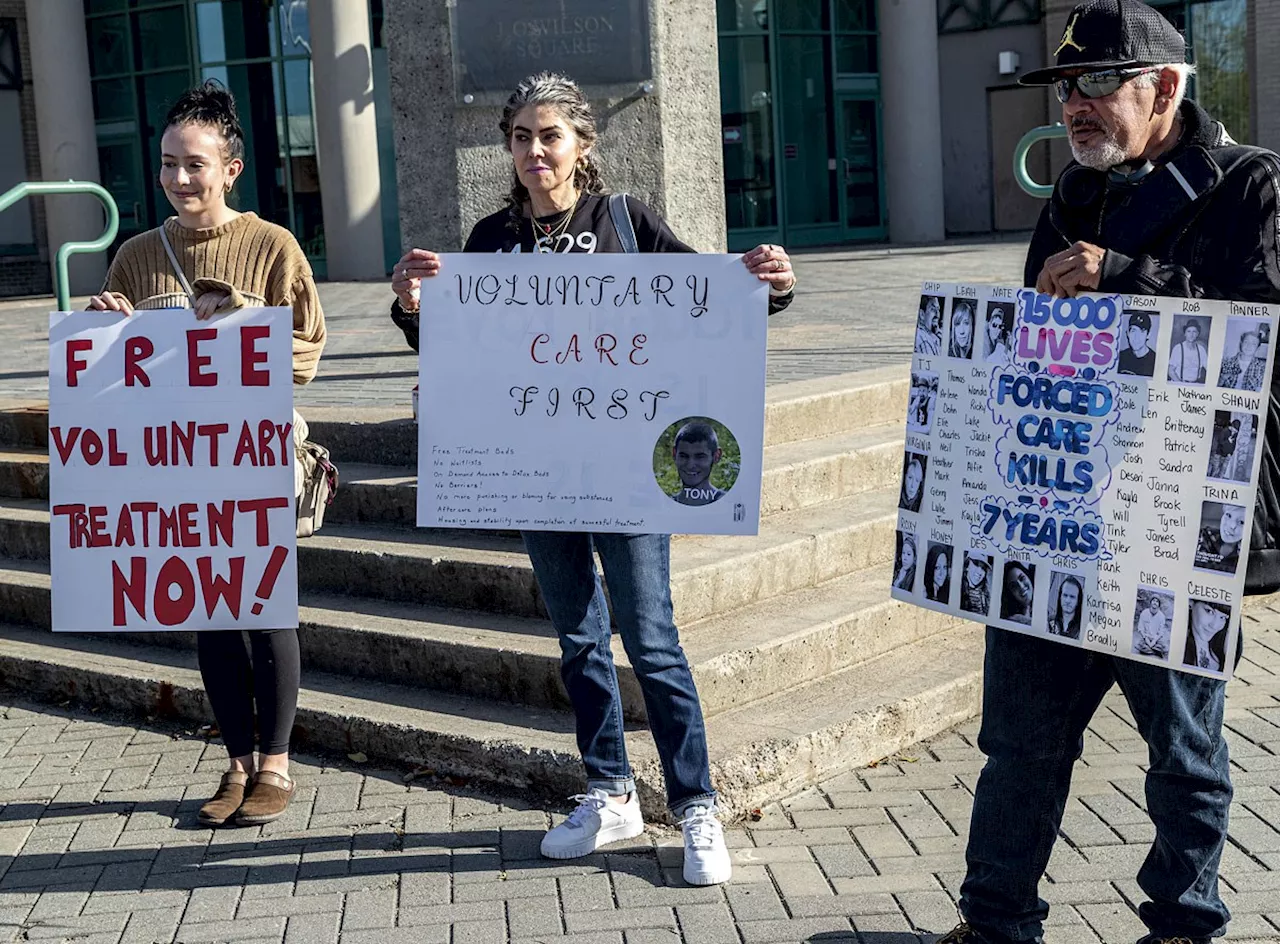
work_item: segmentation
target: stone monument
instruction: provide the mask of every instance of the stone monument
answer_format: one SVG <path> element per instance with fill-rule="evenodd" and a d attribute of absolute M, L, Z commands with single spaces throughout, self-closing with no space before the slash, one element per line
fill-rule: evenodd
<path fill-rule="evenodd" d="M 457 252 L 476 221 L 500 208 L 511 184 L 511 163 L 497 127 L 503 104 L 520 78 L 537 71 L 561 71 L 576 79 L 593 102 L 601 134 L 596 149 L 608 190 L 635 194 L 667 219 L 677 236 L 701 251 L 724 251 L 726 242 L 715 9 L 707 0 L 385 0 L 384 35 L 388 55 L 396 145 L 402 245 Z"/>

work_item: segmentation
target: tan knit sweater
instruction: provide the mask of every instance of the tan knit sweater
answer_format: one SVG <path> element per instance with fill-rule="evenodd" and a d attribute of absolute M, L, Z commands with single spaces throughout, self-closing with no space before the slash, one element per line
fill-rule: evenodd
<path fill-rule="evenodd" d="M 293 310 L 293 370 L 295 383 L 306 383 L 314 377 L 326 338 L 325 322 L 309 262 L 291 232 L 248 212 L 221 226 L 207 229 L 186 229 L 172 217 L 163 224 L 177 257 L 197 297 L 207 291 L 219 291 L 230 296 L 218 311 L 227 311 L 248 305 L 290 306 Z M 168 258 L 157 228 L 128 239 L 118 250 L 108 273 L 103 291 L 120 292 L 138 309 L 190 306 Z"/>

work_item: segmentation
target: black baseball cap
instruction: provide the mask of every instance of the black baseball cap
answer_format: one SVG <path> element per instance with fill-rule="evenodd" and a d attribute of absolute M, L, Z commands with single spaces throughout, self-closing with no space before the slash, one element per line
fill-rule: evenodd
<path fill-rule="evenodd" d="M 1137 327 L 1147 332 L 1151 331 L 1151 320 L 1149 315 L 1145 312 L 1137 312 L 1129 316 L 1128 328 Z"/>
<path fill-rule="evenodd" d="M 1069 73 L 1095 71 L 1186 62 L 1186 44 L 1184 38 L 1163 15 L 1140 0 L 1088 0 L 1075 6 L 1067 20 L 1061 40 L 1055 52 L 1056 65 L 1027 73 L 1019 79 L 1019 84 L 1032 86 L 1050 84 Z"/>

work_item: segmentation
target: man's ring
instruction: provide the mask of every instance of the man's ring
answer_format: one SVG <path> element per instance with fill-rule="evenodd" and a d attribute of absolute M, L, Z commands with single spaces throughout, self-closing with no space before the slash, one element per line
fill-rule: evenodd
<path fill-rule="evenodd" d="M 785 266 L 784 262 L 780 259 L 774 260 L 774 270 L 779 272 L 783 270 Z"/>

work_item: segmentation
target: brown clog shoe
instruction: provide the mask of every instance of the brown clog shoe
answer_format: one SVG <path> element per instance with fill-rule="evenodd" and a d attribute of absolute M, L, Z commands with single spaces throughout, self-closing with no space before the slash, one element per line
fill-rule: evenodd
<path fill-rule="evenodd" d="M 243 802 L 250 775 L 242 771 L 228 771 L 223 775 L 218 789 L 214 796 L 201 807 L 198 814 L 198 823 L 208 826 L 220 826 L 226 824 L 235 814 Z"/>
<path fill-rule="evenodd" d="M 279 774 L 269 771 L 259 771 L 255 776 L 247 796 L 239 808 L 235 821 L 240 825 L 259 825 L 272 822 L 284 813 L 296 789 L 296 782 Z"/>

